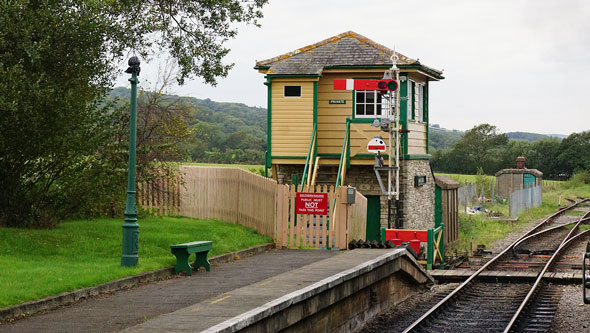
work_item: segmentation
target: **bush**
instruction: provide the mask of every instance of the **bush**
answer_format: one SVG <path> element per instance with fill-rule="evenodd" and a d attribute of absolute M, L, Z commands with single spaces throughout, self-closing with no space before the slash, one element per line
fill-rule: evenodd
<path fill-rule="evenodd" d="M 586 184 L 590 184 L 590 172 L 585 170 L 583 171 L 577 172 L 567 181 L 567 185 L 569 188 L 573 188 L 582 185 Z"/>

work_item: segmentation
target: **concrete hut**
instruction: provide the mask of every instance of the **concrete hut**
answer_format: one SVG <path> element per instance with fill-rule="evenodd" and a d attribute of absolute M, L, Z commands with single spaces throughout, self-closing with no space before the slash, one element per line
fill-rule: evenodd
<path fill-rule="evenodd" d="M 257 61 L 255 68 L 265 76 L 268 89 L 268 122 L 266 168 L 270 168 L 272 175 L 279 183 L 288 184 L 301 181 L 307 161 L 311 160 L 314 165 L 309 174 L 315 184 L 334 184 L 338 176 L 339 165 L 344 158 L 346 166 L 343 185 L 355 186 L 368 200 L 367 239 L 378 239 L 380 227 L 388 225 L 388 199 L 382 193 L 373 168 L 375 155 L 367 152 L 367 144 L 374 136 L 388 135 L 372 125 L 375 119 L 380 119 L 386 103 L 383 93 L 376 90 L 334 90 L 334 79 L 382 79 L 385 71 L 391 68 L 394 51 L 359 34 L 349 31 L 322 41 L 270 59 Z M 396 52 L 400 71 L 400 126 L 405 131 L 401 134 L 400 173 L 400 199 L 392 210 L 397 225 L 405 228 L 426 229 L 434 226 L 434 209 L 435 183 L 431 172 L 428 149 L 430 104 L 428 98 L 431 82 L 444 79 L 442 71 L 426 66 L 419 61 Z"/>
<path fill-rule="evenodd" d="M 533 186 L 542 186 L 542 179 L 543 173 L 536 169 L 528 169 L 525 165 L 526 157 L 517 157 L 516 162 L 516 168 L 507 169 L 503 169 L 495 173 L 497 185 L 497 195 L 505 198 L 509 198 L 511 193 L 515 191 L 524 189 Z"/>

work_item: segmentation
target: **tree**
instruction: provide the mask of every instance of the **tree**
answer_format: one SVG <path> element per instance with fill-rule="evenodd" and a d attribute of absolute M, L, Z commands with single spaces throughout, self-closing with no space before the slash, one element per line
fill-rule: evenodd
<path fill-rule="evenodd" d="M 128 52 L 136 53 L 148 59 L 151 52 L 169 52 L 180 64 L 177 79 L 180 84 L 187 78 L 197 76 L 212 84 L 216 84 L 216 78 L 226 76 L 232 65 L 223 63 L 223 58 L 229 51 L 223 44 L 237 34 L 232 22 L 256 23 L 262 17 L 261 8 L 268 0 L 256 0 L 245 2 L 238 0 L 97 1 L 85 0 L 14 0 L 0 2 L 0 127 L 0 225 L 29 226 L 53 225 L 56 220 L 73 214 L 90 201 L 99 179 L 88 179 L 89 175 L 103 175 L 96 167 L 109 165 L 99 152 L 104 145 L 109 145 L 113 134 L 112 124 L 118 114 L 108 110 L 109 104 L 100 103 L 118 72 L 117 66 Z"/>
<path fill-rule="evenodd" d="M 478 167 L 482 167 L 485 173 L 489 174 L 496 171 L 500 167 L 499 163 L 498 152 L 508 144 L 508 138 L 503 134 L 499 134 L 498 130 L 495 126 L 487 124 L 482 124 L 474 127 L 465 133 L 459 142 L 454 146 L 452 150 L 456 163 L 462 165 L 464 170 L 469 173 L 475 173 Z"/>
<path fill-rule="evenodd" d="M 590 170 L 590 132 L 583 132 L 579 133 L 573 133 L 563 140 L 560 145 L 560 153 L 558 157 L 558 160 L 562 168 L 561 172 L 569 176 L 573 175 L 576 171 Z"/>

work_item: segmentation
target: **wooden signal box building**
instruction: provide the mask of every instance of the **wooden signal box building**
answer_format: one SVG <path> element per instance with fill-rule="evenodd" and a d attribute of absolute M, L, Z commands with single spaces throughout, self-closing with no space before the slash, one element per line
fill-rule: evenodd
<path fill-rule="evenodd" d="M 349 31 L 322 41 L 270 59 L 257 62 L 255 68 L 265 75 L 268 92 L 268 127 L 266 167 L 271 169 L 272 176 L 280 183 L 328 184 L 351 185 L 368 198 L 367 239 L 378 239 L 380 226 L 388 226 L 388 197 L 383 195 L 374 171 L 374 154 L 367 153 L 367 142 L 377 136 L 382 136 L 386 143 L 389 134 L 370 124 L 376 119 L 380 119 L 388 100 L 382 92 L 362 90 L 358 91 L 334 90 L 334 79 L 381 79 L 385 71 L 392 67 L 392 50 L 354 32 Z M 430 109 L 428 101 L 429 83 L 443 79 L 442 72 L 422 64 L 419 61 L 397 53 L 400 72 L 400 128 L 409 131 L 401 134 L 400 175 L 400 200 L 396 210 L 398 226 L 424 229 L 434 226 L 434 206 L 435 184 L 429 163 L 428 138 L 428 122 Z"/>

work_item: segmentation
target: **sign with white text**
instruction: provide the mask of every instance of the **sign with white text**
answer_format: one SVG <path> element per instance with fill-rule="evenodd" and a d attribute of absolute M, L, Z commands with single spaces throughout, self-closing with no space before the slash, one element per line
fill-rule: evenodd
<path fill-rule="evenodd" d="M 327 215 L 328 197 L 328 193 L 310 193 L 300 192 L 296 194 L 296 213 L 299 214 L 326 215 Z"/>

